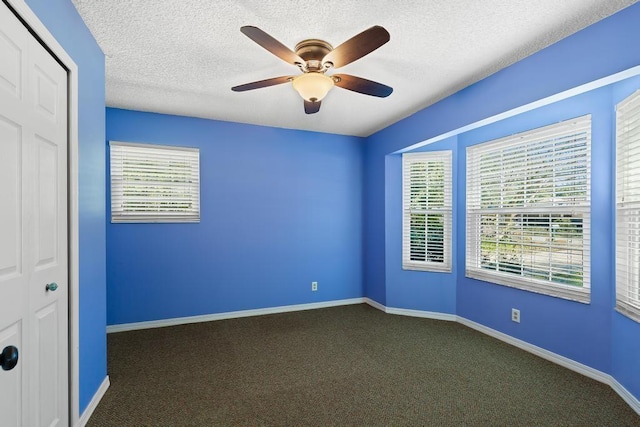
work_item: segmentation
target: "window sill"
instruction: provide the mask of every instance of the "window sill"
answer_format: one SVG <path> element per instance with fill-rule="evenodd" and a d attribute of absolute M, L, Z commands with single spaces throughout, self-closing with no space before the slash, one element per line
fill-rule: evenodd
<path fill-rule="evenodd" d="M 187 218 L 189 217 L 181 218 L 165 218 L 143 217 L 122 217 L 118 218 L 112 218 L 111 221 L 112 224 L 139 223 L 200 223 L 200 218 Z"/>
<path fill-rule="evenodd" d="M 616 308 L 615 306 L 616 311 L 625 316 L 636 322 L 640 323 L 640 308 L 630 304 L 620 301 L 616 301 Z"/>
<path fill-rule="evenodd" d="M 542 281 L 503 274 L 481 269 L 467 269 L 465 275 L 470 278 L 504 286 L 510 287 L 532 292 L 582 303 L 586 304 L 590 304 L 590 288 L 580 288 L 558 284 L 549 284 Z"/>
<path fill-rule="evenodd" d="M 440 263 L 421 264 L 407 263 L 403 263 L 402 268 L 403 270 L 412 271 L 436 272 L 439 273 L 451 273 L 451 267 L 452 266 Z"/>

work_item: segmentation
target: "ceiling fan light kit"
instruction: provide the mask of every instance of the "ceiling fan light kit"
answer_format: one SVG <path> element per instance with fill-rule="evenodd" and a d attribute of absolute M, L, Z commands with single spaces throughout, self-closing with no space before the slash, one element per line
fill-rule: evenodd
<path fill-rule="evenodd" d="M 240 31 L 261 46 L 286 62 L 298 67 L 303 74 L 296 76 L 282 76 L 249 83 L 233 87 L 232 90 L 238 92 L 256 89 L 291 82 L 293 87 L 304 100 L 305 113 L 312 114 L 319 111 L 321 102 L 334 86 L 371 96 L 382 97 L 388 96 L 394 91 L 391 87 L 369 80 L 347 74 L 331 75 L 324 74 L 332 68 L 339 68 L 355 61 L 370 53 L 389 41 L 391 36 L 382 26 L 374 26 L 362 32 L 348 40 L 334 49 L 330 44 L 322 40 L 314 39 L 303 40 L 295 46 L 295 52 L 290 49 L 257 27 L 249 26 L 243 26 Z"/>
<path fill-rule="evenodd" d="M 293 78 L 292 83 L 293 87 L 305 101 L 314 102 L 320 102 L 334 86 L 334 80 L 324 74 L 317 72 L 309 72 Z"/>

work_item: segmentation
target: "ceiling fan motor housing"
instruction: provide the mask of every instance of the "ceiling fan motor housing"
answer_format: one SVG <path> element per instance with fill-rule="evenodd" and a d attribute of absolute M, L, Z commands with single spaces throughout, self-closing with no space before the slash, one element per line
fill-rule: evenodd
<path fill-rule="evenodd" d="M 295 53 L 300 57 L 306 61 L 306 70 L 318 72 L 328 69 L 333 64 L 329 63 L 323 65 L 322 60 L 327 54 L 333 50 L 333 46 L 325 41 L 317 39 L 309 39 L 299 42 L 295 47 Z"/>

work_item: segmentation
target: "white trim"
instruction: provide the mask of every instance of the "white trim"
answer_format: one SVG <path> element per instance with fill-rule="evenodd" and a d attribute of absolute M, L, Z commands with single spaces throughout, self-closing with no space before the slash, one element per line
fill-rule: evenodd
<path fill-rule="evenodd" d="M 384 312 L 386 312 L 386 307 L 382 304 L 372 299 L 365 297 L 364 300 L 364 302 L 372 307 Z"/>
<path fill-rule="evenodd" d="M 457 321 L 462 324 L 484 334 L 488 335 L 540 357 L 573 371 L 608 385 L 640 416 L 640 401 L 634 396 L 612 376 L 603 372 L 550 351 L 518 339 L 511 336 L 462 317 L 457 316 Z"/>
<path fill-rule="evenodd" d="M 456 322 L 482 333 L 488 335 L 578 373 L 610 386 L 634 411 L 640 415 L 640 401 L 627 390 L 612 376 L 563 356 L 526 342 L 457 315 L 419 310 L 388 307 L 368 297 L 314 303 L 284 306 L 260 309 L 238 311 L 153 321 L 107 326 L 107 333 L 112 333 L 193 323 L 236 318 L 314 309 L 365 303 L 374 308 L 389 314 Z M 105 391 L 97 399 L 96 397 L 102 390 L 98 390 L 85 414 L 96 399 L 98 403 Z"/>
<path fill-rule="evenodd" d="M 68 239 L 69 253 L 69 341 L 70 385 L 69 389 L 70 407 L 69 419 L 70 425 L 77 425 L 79 418 L 79 253 L 78 186 L 78 66 L 25 2 L 25 0 L 6 0 L 9 5 L 67 69 L 68 81 L 68 166 L 69 234 Z"/>
<path fill-rule="evenodd" d="M 84 427 L 88 422 L 93 413 L 104 396 L 110 385 L 110 381 L 108 375 L 107 375 L 96 392 L 84 411 L 78 421 L 78 427 Z"/>
<path fill-rule="evenodd" d="M 325 308 L 338 306 L 360 304 L 364 302 L 364 298 L 351 298 L 353 299 L 335 300 L 322 302 L 292 305 L 227 312 L 203 315 L 140 322 L 112 325 L 107 326 L 107 333 L 114 333 L 128 331 L 163 327 L 203 322 L 264 315 L 307 310 Z"/>
<path fill-rule="evenodd" d="M 460 316 L 434 312 L 386 307 L 382 304 L 369 298 L 363 298 L 365 303 L 385 313 L 432 319 L 455 321 L 463 325 L 471 328 L 483 334 L 488 335 L 561 366 L 580 374 L 610 386 L 639 416 L 640 414 L 640 401 L 614 378 L 610 375 L 598 370 L 542 348 L 518 339 Z"/>
<path fill-rule="evenodd" d="M 452 321 L 456 321 L 457 316 L 453 314 L 442 313 L 418 310 L 387 307 L 386 309 L 386 313 L 390 314 L 431 319 L 435 320 Z"/>
<path fill-rule="evenodd" d="M 640 414 L 640 401 L 634 396 L 623 386 L 622 386 L 615 378 L 611 377 L 610 385 L 613 390 L 627 403 L 639 416 Z"/>
<path fill-rule="evenodd" d="M 493 329 L 467 319 L 463 317 L 457 316 L 457 321 L 462 324 L 475 330 L 495 338 L 545 359 L 595 380 L 606 384 L 610 384 L 611 376 L 588 366 L 540 347 L 534 345 Z"/>
<path fill-rule="evenodd" d="M 412 317 L 426 318 L 436 320 L 453 321 L 457 321 L 457 316 L 453 314 L 442 313 L 400 308 L 391 307 L 387 307 L 376 301 L 365 297 L 363 302 L 375 308 L 388 314 L 401 315 Z"/>
<path fill-rule="evenodd" d="M 469 124 L 452 130 L 390 153 L 391 154 L 397 154 L 407 152 L 478 128 L 536 109 L 603 87 L 632 77 L 640 75 L 640 65 L 628 69 L 564 91 L 550 96 L 524 105 Z"/>

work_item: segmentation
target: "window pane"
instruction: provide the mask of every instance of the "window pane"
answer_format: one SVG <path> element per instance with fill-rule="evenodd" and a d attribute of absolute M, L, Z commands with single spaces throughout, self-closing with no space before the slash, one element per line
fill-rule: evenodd
<path fill-rule="evenodd" d="M 584 132 L 559 136 L 542 141 L 524 142 L 520 145 L 497 149 L 480 155 L 478 161 L 480 193 L 480 208 L 512 208 L 539 205 L 559 206 L 570 205 L 587 199 L 588 177 L 587 171 L 588 167 L 588 134 Z"/>
<path fill-rule="evenodd" d="M 111 142 L 110 147 L 111 198 L 112 222 L 199 222 L 199 150 L 191 148 L 162 146 L 153 145 Z"/>
<path fill-rule="evenodd" d="M 616 309 L 634 320 L 640 322 L 640 172 L 640 106 L 640 92 L 639 90 L 617 105 L 616 112 Z"/>
<path fill-rule="evenodd" d="M 450 271 L 450 256 L 449 252 L 451 214 L 451 151 L 441 152 L 409 153 L 403 155 L 403 268 L 409 269 L 443 271 Z"/>
<path fill-rule="evenodd" d="M 583 249 L 583 221 L 582 214 L 481 214 L 480 219 L 481 268 L 492 270 L 569 285 L 582 286 L 584 258 Z"/>
<path fill-rule="evenodd" d="M 426 209 L 427 201 L 426 173 L 427 169 L 426 163 L 421 162 L 419 163 L 412 163 L 410 167 L 410 210 L 422 210 Z"/>
<path fill-rule="evenodd" d="M 444 262 L 444 214 L 431 214 L 427 216 L 427 260 L 431 262 Z"/>
<path fill-rule="evenodd" d="M 467 230 L 466 273 L 469 277 L 584 302 L 589 302 L 590 272 L 590 167 L 591 117 L 589 115 L 472 146 L 467 148 Z"/>
<path fill-rule="evenodd" d="M 410 231 L 410 259 L 413 261 L 426 261 L 426 223 L 424 214 L 411 214 Z"/>

